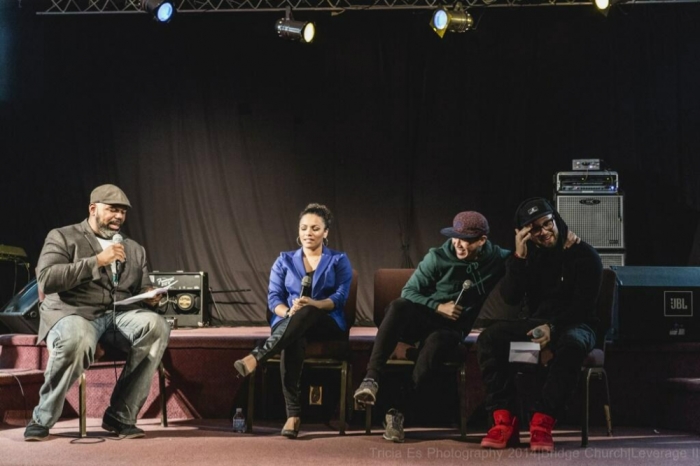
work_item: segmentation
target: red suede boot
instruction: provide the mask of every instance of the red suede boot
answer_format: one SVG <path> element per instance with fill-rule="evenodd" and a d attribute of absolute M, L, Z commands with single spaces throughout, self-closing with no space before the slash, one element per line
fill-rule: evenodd
<path fill-rule="evenodd" d="M 534 413 L 530 425 L 531 440 L 530 445 L 530 451 L 551 452 L 554 450 L 554 444 L 552 436 L 552 430 L 556 421 L 554 418 L 548 415 L 540 413 Z"/>
<path fill-rule="evenodd" d="M 509 446 L 514 447 L 519 445 L 519 433 L 518 420 L 507 410 L 497 410 L 493 412 L 494 426 L 488 432 L 481 442 L 481 447 L 486 448 L 503 449 Z"/>

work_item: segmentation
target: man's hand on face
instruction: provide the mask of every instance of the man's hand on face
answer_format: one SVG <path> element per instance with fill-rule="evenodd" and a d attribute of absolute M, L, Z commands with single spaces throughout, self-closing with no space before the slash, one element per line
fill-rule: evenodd
<path fill-rule="evenodd" d="M 520 229 L 515 229 L 515 252 L 517 256 L 523 259 L 527 257 L 527 242 L 531 237 L 530 231 L 532 227 L 531 224 Z"/>

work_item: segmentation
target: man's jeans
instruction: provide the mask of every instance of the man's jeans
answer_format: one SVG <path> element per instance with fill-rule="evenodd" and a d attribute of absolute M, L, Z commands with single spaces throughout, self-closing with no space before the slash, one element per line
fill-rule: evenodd
<path fill-rule="evenodd" d="M 134 425 L 149 392 L 153 375 L 168 344 L 170 328 L 161 315 L 145 310 L 118 312 L 114 320 L 111 312 L 91 321 L 76 315 L 67 316 L 59 320 L 49 332 L 47 338 L 49 357 L 45 372 L 45 381 L 40 390 L 40 400 L 33 412 L 34 421 L 49 428 L 56 423 L 62 412 L 67 391 L 93 361 L 97 343 L 101 339 L 108 345 L 114 341 L 120 349 L 119 341 L 126 342 L 127 359 L 125 365 L 114 389 L 106 414 L 122 423 Z"/>

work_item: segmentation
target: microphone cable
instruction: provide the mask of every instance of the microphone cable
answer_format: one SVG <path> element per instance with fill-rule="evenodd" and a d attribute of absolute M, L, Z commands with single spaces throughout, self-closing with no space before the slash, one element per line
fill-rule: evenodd
<path fill-rule="evenodd" d="M 112 285 L 112 292 L 111 290 L 112 298 L 111 327 L 112 327 L 112 344 L 113 348 L 117 348 L 117 333 L 118 329 L 116 323 L 116 317 L 117 307 L 116 303 L 117 299 L 117 291 L 118 283 L 115 284 L 111 279 Z M 115 386 L 118 382 L 117 365 L 117 361 L 113 359 L 113 366 L 115 381 Z M 108 329 L 110 326 L 108 323 Z M 99 339 L 98 342 L 99 345 Z"/>

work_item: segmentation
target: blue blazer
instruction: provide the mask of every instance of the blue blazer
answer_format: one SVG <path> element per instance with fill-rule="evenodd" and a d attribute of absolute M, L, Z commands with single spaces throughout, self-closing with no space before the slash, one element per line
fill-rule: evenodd
<path fill-rule="evenodd" d="M 347 325 L 344 315 L 344 307 L 349 295 L 353 272 L 350 262 L 345 253 L 329 249 L 324 246 L 321 259 L 313 275 L 311 298 L 315 300 L 331 299 L 335 305 L 333 310 L 329 314 L 336 322 L 341 330 L 346 331 Z M 272 267 L 269 283 L 268 298 L 268 307 L 274 315 L 271 323 L 272 327 L 283 318 L 274 314 L 274 308 L 280 304 L 285 304 L 291 308 L 293 300 L 299 297 L 301 288 L 301 280 L 306 274 L 303 262 L 302 248 L 295 251 L 282 252 Z"/>

